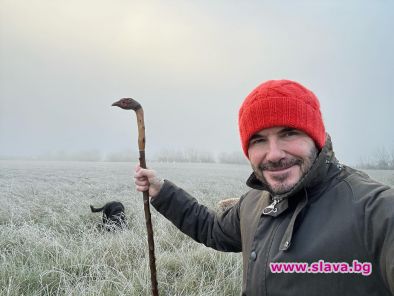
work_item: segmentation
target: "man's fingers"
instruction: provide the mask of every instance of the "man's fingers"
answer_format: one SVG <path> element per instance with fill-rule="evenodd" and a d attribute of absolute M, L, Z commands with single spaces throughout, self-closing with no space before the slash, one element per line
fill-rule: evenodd
<path fill-rule="evenodd" d="M 156 172 L 152 170 L 148 169 L 144 169 L 139 167 L 138 169 L 137 167 L 134 176 L 136 178 L 142 178 L 144 177 L 150 179 L 155 177 L 156 176 Z"/>
<path fill-rule="evenodd" d="M 149 185 L 149 181 L 145 178 L 137 178 L 139 179 L 135 179 L 135 184 L 139 186 L 147 186 Z"/>
<path fill-rule="evenodd" d="M 137 179 L 147 179 L 148 177 L 146 173 L 141 169 L 142 170 L 138 170 L 140 171 L 134 173 L 134 178 Z"/>
<path fill-rule="evenodd" d="M 163 185 L 164 181 L 157 176 L 156 171 L 149 169 L 142 169 L 138 163 L 135 167 L 134 180 L 135 186 L 136 184 L 136 189 L 141 192 L 148 191 L 149 189 L 149 193 L 151 197 L 153 197 L 157 195 Z"/>
<path fill-rule="evenodd" d="M 136 188 L 138 191 L 143 192 L 148 190 L 149 188 L 149 186 L 141 186 L 137 185 Z"/>

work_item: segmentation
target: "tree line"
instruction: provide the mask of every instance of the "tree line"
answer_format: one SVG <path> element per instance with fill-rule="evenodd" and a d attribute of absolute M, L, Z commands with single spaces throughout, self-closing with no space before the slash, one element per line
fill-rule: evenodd
<path fill-rule="evenodd" d="M 244 155 L 240 151 L 230 152 L 223 152 L 216 154 L 209 152 L 205 151 L 201 151 L 194 149 L 188 149 L 184 150 L 164 150 L 158 153 L 156 160 L 162 162 L 180 162 L 203 163 L 219 163 L 242 164 L 246 164 L 247 160 Z"/>
<path fill-rule="evenodd" d="M 188 149 L 165 149 L 149 156 L 150 161 L 191 163 L 217 163 L 240 164 L 247 164 L 248 162 L 244 154 L 240 151 L 214 153 L 212 152 L 190 148 Z M 138 151 L 132 150 L 126 150 L 104 154 L 96 150 L 87 150 L 74 152 L 64 151 L 51 152 L 34 157 L 12 157 L 0 156 L 0 159 L 14 159 L 37 160 L 75 161 L 87 161 L 130 162 L 134 162 L 138 160 Z M 371 157 L 365 158 L 361 158 L 355 166 L 360 169 L 371 169 L 394 170 L 394 149 L 390 150 L 383 148 L 379 148 Z"/>
<path fill-rule="evenodd" d="M 60 150 L 61 151 L 50 152 L 36 156 L 19 157 L 15 156 L 0 156 L 0 159 L 17 160 L 70 161 L 86 161 L 97 162 L 101 161 L 116 162 L 136 162 L 139 158 L 138 151 L 132 150 L 126 150 L 104 154 L 97 150 L 68 151 Z M 178 150 L 172 149 L 166 149 L 154 154 L 149 154 L 149 160 L 152 161 L 166 162 L 201 163 L 219 163 L 242 164 L 247 164 L 247 160 L 241 151 L 231 152 L 223 152 L 216 154 L 212 152 L 198 150 L 191 148 L 189 149 Z"/>
<path fill-rule="evenodd" d="M 388 149 L 384 148 L 379 148 L 372 157 L 363 159 L 360 160 L 357 166 L 358 168 L 363 169 L 371 169 L 390 170 L 394 170 L 394 150 L 393 148 L 390 152 Z"/>

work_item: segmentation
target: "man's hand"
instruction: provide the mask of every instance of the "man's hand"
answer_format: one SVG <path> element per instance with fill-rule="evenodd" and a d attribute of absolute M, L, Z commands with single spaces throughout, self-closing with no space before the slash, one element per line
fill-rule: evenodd
<path fill-rule="evenodd" d="M 164 180 L 158 177 L 157 176 L 155 171 L 154 170 L 146 169 L 141 168 L 139 164 L 138 164 L 135 169 L 134 179 L 135 179 L 136 188 L 138 191 L 143 192 L 147 190 L 149 190 L 149 196 L 152 198 L 156 197 L 160 191 L 164 183 Z"/>

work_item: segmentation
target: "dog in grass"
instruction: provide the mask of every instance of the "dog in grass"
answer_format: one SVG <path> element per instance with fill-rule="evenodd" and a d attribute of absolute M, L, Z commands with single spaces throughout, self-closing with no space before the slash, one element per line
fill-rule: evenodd
<path fill-rule="evenodd" d="M 102 218 L 102 222 L 98 226 L 99 229 L 103 229 L 108 231 L 112 231 L 121 230 L 127 227 L 127 223 L 125 213 L 125 209 L 122 203 L 117 201 L 107 202 L 102 208 L 96 208 L 90 204 L 91 212 L 103 212 Z"/>

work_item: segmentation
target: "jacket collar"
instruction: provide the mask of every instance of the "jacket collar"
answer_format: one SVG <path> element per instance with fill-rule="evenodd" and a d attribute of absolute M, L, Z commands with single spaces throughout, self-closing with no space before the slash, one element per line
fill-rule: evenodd
<path fill-rule="evenodd" d="M 326 133 L 326 142 L 324 146 L 318 155 L 311 168 L 303 178 L 295 185 L 293 189 L 286 193 L 279 195 L 274 196 L 275 199 L 281 200 L 286 199 L 298 193 L 301 189 L 305 189 L 309 192 L 313 192 L 317 190 L 319 186 L 316 185 L 322 184 L 322 182 L 328 175 L 329 169 L 334 163 L 340 170 L 341 166 L 336 159 L 333 151 L 332 144 L 330 136 Z M 270 192 L 269 188 L 259 180 L 258 180 L 256 176 L 253 172 L 248 179 L 246 183 L 248 186 L 254 189 L 268 191 Z"/>

